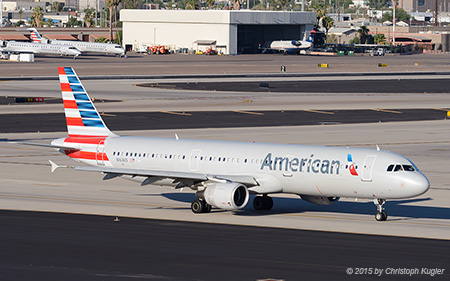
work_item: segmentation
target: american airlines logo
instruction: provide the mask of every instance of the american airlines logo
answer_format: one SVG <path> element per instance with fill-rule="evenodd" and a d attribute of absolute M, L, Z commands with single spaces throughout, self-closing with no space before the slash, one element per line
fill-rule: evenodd
<path fill-rule="evenodd" d="M 281 171 L 300 172 L 313 173 L 330 174 L 339 175 L 341 162 L 338 160 L 333 160 L 321 159 L 315 158 L 313 154 L 306 158 L 284 157 L 272 156 L 272 153 L 268 153 L 264 159 L 263 163 L 261 165 L 260 170 L 267 169 L 271 171 Z"/>

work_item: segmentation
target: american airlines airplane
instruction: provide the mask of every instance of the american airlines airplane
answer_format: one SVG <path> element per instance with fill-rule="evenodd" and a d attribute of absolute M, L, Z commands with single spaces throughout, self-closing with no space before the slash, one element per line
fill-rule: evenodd
<path fill-rule="evenodd" d="M 53 45 L 54 44 L 77 47 L 76 48 L 83 53 L 95 53 L 110 54 L 114 54 L 122 57 L 125 53 L 125 49 L 121 46 L 117 44 L 107 43 L 88 42 L 82 41 L 58 40 L 49 40 L 43 39 L 35 28 L 29 28 L 25 30 L 31 31 L 31 37 L 34 43 L 45 43 Z"/>
<path fill-rule="evenodd" d="M 74 58 L 82 53 L 76 48 L 72 46 L 42 44 L 27 42 L 5 41 L 0 40 L 0 52 L 19 53 L 45 54 L 52 55 L 57 55 L 74 56 Z"/>
<path fill-rule="evenodd" d="M 195 213 L 210 212 L 212 207 L 228 210 L 244 209 L 249 200 L 249 193 L 257 194 L 253 201 L 253 207 L 257 210 L 270 210 L 273 206 L 273 201 L 269 194 L 286 193 L 299 195 L 302 199 L 312 203 L 324 205 L 335 203 L 341 197 L 373 199 L 377 209 L 375 217 L 377 221 L 383 221 L 388 218 L 383 206 L 387 199 L 399 199 L 415 197 L 424 193 L 429 189 L 430 183 L 424 174 L 408 159 L 401 155 L 377 149 L 345 148 L 316 146 L 254 143 L 180 139 L 177 135 L 174 139 L 143 137 L 121 136 L 112 133 L 106 126 L 72 67 L 59 67 L 58 69 L 68 133 L 68 137 L 55 139 L 49 144 L 30 144 L 55 148 L 72 159 L 89 166 L 69 167 L 79 171 L 99 172 L 104 174 L 104 180 L 120 177 L 138 182 L 143 186 L 151 184 L 179 188 L 188 187 L 196 191 L 196 198 L 191 205 L 191 210 Z M 52 173 L 56 168 L 69 166 L 60 166 L 51 161 Z"/>

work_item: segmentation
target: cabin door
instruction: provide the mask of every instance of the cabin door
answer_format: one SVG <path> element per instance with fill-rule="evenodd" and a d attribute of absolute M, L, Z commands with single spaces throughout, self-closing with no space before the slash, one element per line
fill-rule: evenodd
<path fill-rule="evenodd" d="M 199 162 L 200 158 L 201 150 L 197 149 L 193 149 L 190 156 L 190 170 L 193 171 L 198 171 L 199 169 Z"/>
<path fill-rule="evenodd" d="M 98 144 L 96 150 L 96 157 L 97 165 L 101 165 L 101 166 L 105 165 L 104 161 L 105 151 L 104 140 L 101 140 Z"/>
<path fill-rule="evenodd" d="M 364 161 L 361 179 L 363 181 L 372 181 L 372 174 L 374 163 L 376 159 L 376 156 L 374 155 L 369 155 L 368 157 L 367 155 Z"/>

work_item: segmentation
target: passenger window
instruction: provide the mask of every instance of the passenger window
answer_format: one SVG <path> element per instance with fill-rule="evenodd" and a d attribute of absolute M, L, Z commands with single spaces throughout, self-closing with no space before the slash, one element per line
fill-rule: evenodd
<path fill-rule="evenodd" d="M 387 169 L 388 172 L 392 172 L 394 167 L 393 163 L 392 165 L 389 165 Z"/>

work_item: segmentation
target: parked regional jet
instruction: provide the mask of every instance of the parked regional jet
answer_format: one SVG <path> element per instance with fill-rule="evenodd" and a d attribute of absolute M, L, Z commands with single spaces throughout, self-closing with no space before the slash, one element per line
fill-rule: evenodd
<path fill-rule="evenodd" d="M 0 40 L 0 52 L 19 53 L 47 54 L 50 55 L 59 55 L 74 56 L 74 58 L 82 53 L 76 48 L 72 46 L 42 44 L 26 42 L 4 41 Z"/>
<path fill-rule="evenodd" d="M 265 42 L 263 46 L 261 47 L 262 53 L 275 52 L 284 53 L 282 54 L 294 53 L 299 54 L 300 50 L 304 50 L 308 49 L 312 47 L 313 37 L 313 33 L 311 33 L 306 41 L 298 40 L 285 40 L 271 41 Z"/>
<path fill-rule="evenodd" d="M 102 172 L 105 180 L 120 177 L 138 182 L 143 186 L 150 184 L 179 188 L 188 187 L 196 191 L 196 199 L 191 203 L 191 208 L 194 213 L 210 212 L 212 207 L 228 210 L 236 210 L 245 207 L 249 199 L 249 192 L 257 194 L 253 201 L 254 208 L 258 210 L 270 210 L 273 206 L 273 200 L 267 195 L 277 193 L 287 193 L 299 195 L 302 199 L 312 203 L 324 205 L 335 203 L 342 197 L 374 199 L 377 210 L 375 218 L 379 221 L 387 220 L 387 215 L 383 207 L 386 199 L 400 199 L 413 197 L 423 194 L 429 189 L 430 183 L 424 174 L 408 159 L 398 154 L 376 149 L 346 148 L 316 146 L 194 140 L 156 138 L 121 136 L 112 133 L 105 124 L 73 69 L 69 67 L 58 68 L 68 132 L 68 137 L 53 140 L 49 145 L 31 144 L 56 148 L 62 153 L 79 162 L 90 165 L 71 167 L 79 171 Z M 53 171 L 60 166 L 50 161 Z"/>
<path fill-rule="evenodd" d="M 60 45 L 73 46 L 83 53 L 95 53 L 110 54 L 114 54 L 122 57 L 125 53 L 125 49 L 121 46 L 117 44 L 107 43 L 87 42 L 83 41 L 57 40 L 51 40 L 43 39 L 35 28 L 29 28 L 25 30 L 31 31 L 31 37 L 34 43 L 39 43 L 56 44 Z"/>

